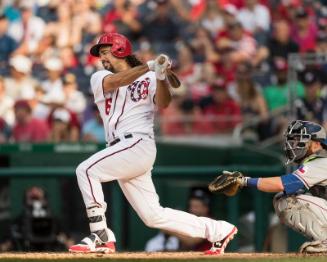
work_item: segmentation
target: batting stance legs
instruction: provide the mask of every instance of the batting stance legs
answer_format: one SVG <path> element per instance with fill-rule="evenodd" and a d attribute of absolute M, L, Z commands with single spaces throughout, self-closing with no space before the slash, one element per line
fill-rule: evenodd
<path fill-rule="evenodd" d="M 144 137 L 137 137 L 133 136 L 133 138 L 124 140 L 112 147 L 109 147 L 97 153 L 79 165 L 76 172 L 79 186 L 86 206 L 90 224 L 90 229 L 94 236 L 101 245 L 102 249 L 104 243 L 116 241 L 113 232 L 107 228 L 105 217 L 106 205 L 104 198 L 101 183 L 117 180 L 124 194 L 129 202 L 146 225 L 150 227 L 166 230 L 187 236 L 207 239 L 212 242 L 216 242 L 236 233 L 235 227 L 230 223 L 223 221 L 218 221 L 204 217 L 199 217 L 185 212 L 163 207 L 159 204 L 159 199 L 152 181 L 151 174 L 151 170 L 155 159 L 156 151 L 154 140 Z M 97 252 L 99 244 L 88 241 L 89 237 L 84 240 L 83 250 L 86 245 L 90 252 Z"/>

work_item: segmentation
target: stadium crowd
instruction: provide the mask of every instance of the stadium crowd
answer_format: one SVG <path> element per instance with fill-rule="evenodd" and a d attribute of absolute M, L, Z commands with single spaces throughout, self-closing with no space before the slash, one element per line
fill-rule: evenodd
<path fill-rule="evenodd" d="M 288 109 L 288 95 L 289 85 L 295 86 L 297 98 L 294 104 L 298 118 L 319 122 L 327 127 L 326 77 L 327 73 L 326 62 L 308 67 L 299 65 L 298 81 L 292 84 L 287 81 L 289 53 L 312 54 L 327 54 L 327 1 L 301 0 L 104 0 L 5 0 L 0 3 L 0 142 L 87 141 L 104 142 L 103 127 L 89 91 L 89 79 L 91 74 L 101 67 L 101 63 L 89 55 L 89 47 L 99 35 L 105 32 L 118 32 L 127 36 L 132 42 L 137 55 L 145 62 L 160 53 L 167 53 L 173 60 L 173 68 L 184 84 L 181 88 L 172 90 L 173 100 L 169 108 L 160 113 L 160 133 L 170 135 L 231 133 L 241 123 L 257 139 L 262 140 L 280 131 L 285 123 L 285 113 Z"/>

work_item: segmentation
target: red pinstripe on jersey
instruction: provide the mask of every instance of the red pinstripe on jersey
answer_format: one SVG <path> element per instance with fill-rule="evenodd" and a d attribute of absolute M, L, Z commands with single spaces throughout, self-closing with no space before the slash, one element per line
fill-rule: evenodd
<path fill-rule="evenodd" d="M 91 192 L 94 202 L 100 206 L 102 205 L 96 200 L 96 199 L 94 195 L 93 189 L 89 176 L 89 172 L 90 168 L 91 168 L 98 163 L 103 160 L 118 153 L 122 152 L 133 147 L 139 143 L 142 139 L 141 137 L 140 139 L 130 146 L 127 147 L 114 152 L 101 158 L 97 160 L 93 163 L 86 169 L 86 173 L 88 181 L 90 186 Z"/>
<path fill-rule="evenodd" d="M 119 122 L 120 117 L 123 115 L 126 103 L 127 97 L 127 88 L 126 90 L 125 97 L 121 113 L 117 119 L 117 120 L 115 124 L 115 131 L 117 128 L 117 126 Z"/>

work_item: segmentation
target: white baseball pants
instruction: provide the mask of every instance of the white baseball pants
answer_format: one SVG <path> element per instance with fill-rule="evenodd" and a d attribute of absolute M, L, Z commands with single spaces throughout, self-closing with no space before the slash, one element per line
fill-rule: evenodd
<path fill-rule="evenodd" d="M 275 210 L 281 221 L 296 231 L 303 234 L 308 238 L 312 240 L 327 240 L 327 202 L 325 199 L 306 194 L 301 194 L 288 196 L 284 196 L 281 192 L 274 197 L 273 203 Z"/>
<path fill-rule="evenodd" d="M 133 137 L 128 139 L 122 138 L 120 142 L 93 155 L 78 166 L 76 170 L 78 184 L 82 194 L 86 208 L 97 205 L 101 205 L 106 210 L 107 205 L 104 199 L 101 183 L 117 180 L 124 194 L 131 205 L 147 226 L 166 230 L 187 236 L 207 239 L 212 242 L 220 241 L 230 233 L 234 226 L 227 222 L 219 220 L 215 220 L 204 217 L 200 217 L 181 211 L 162 207 L 159 202 L 159 198 L 157 194 L 152 180 L 151 173 L 152 168 L 156 155 L 156 148 L 154 140 L 147 136 L 133 135 Z"/>

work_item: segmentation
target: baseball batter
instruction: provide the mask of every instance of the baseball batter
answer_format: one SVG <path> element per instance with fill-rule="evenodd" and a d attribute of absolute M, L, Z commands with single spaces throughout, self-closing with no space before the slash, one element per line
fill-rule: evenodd
<path fill-rule="evenodd" d="M 169 105 L 171 98 L 169 90 L 169 85 L 166 79 L 166 69 L 170 67 L 170 62 L 167 56 L 161 55 L 156 59 L 143 64 L 132 54 L 132 46 L 129 40 L 122 35 L 115 33 L 101 35 L 97 44 L 92 47 L 90 52 L 93 56 L 100 57 L 104 69 L 93 74 L 90 80 L 95 102 L 103 120 L 106 139 L 108 146 L 103 150 L 93 155 L 78 166 L 76 170 L 78 183 L 85 204 L 91 232 L 90 236 L 86 237 L 78 244 L 70 247 L 68 251 L 81 253 L 98 252 L 115 252 L 115 235 L 107 226 L 105 215 L 107 205 L 104 199 L 101 183 L 117 180 L 125 196 L 134 209 L 147 226 L 165 230 L 186 236 L 208 239 L 214 245 L 206 254 L 222 254 L 227 244 L 237 232 L 236 227 L 228 222 L 214 220 L 204 217 L 200 217 L 184 212 L 162 207 L 152 181 L 151 172 L 156 155 L 156 147 L 154 139 L 153 128 L 154 113 L 157 108 L 164 108 Z"/>
<path fill-rule="evenodd" d="M 307 121 L 296 120 L 290 123 L 285 134 L 284 150 L 287 158 L 287 165 L 293 162 L 300 165 L 294 172 L 279 177 L 261 178 L 252 178 L 243 176 L 240 172 L 230 172 L 226 171 L 208 186 L 212 192 L 219 192 L 230 196 L 236 194 L 240 187 L 252 187 L 265 192 L 280 192 L 274 198 L 273 204 L 276 212 L 282 222 L 294 230 L 306 236 L 310 241 L 303 244 L 300 248 L 300 252 L 307 253 L 322 253 L 327 252 L 327 145 L 326 130 L 318 124 Z"/>

